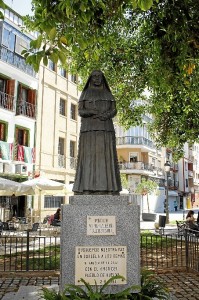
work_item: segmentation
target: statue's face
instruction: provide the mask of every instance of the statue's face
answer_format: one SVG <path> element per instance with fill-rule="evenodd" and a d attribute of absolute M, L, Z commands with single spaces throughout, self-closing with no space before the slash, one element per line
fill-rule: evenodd
<path fill-rule="evenodd" d="M 102 73 L 97 71 L 94 71 L 92 74 L 91 80 L 92 80 L 93 85 L 98 86 L 100 86 L 102 83 Z"/>

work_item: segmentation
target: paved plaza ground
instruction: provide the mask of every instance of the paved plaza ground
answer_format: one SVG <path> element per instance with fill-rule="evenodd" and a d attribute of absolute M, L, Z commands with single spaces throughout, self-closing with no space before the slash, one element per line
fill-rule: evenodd
<path fill-rule="evenodd" d="M 199 273 L 176 272 L 172 272 L 162 273 L 158 275 L 166 284 L 173 296 L 173 299 L 188 300 L 199 300 Z M 16 292 L 20 286 L 47 286 L 52 285 L 54 286 L 59 284 L 59 279 L 58 275 L 44 276 L 43 274 L 40 276 L 35 276 L 35 274 L 28 276 L 24 272 L 24 276 L 17 274 L 14 276 L 9 275 L 8 277 L 0 278 L 0 300 L 2 300 L 5 294 L 7 295 L 11 292 Z M 13 298 L 9 297 L 9 300 L 16 300 Z"/>
<path fill-rule="evenodd" d="M 199 300 L 199 273 L 192 272 L 188 272 L 185 270 L 177 272 L 173 271 L 165 270 L 167 271 L 157 274 L 166 284 L 173 296 L 173 299 L 188 300 Z M 54 273 L 50 274 L 45 272 L 41 273 L 32 272 L 32 274 L 24 272 L 25 273 L 16 273 L 8 274 L 0 273 L 0 300 L 4 299 L 6 294 L 8 296 L 10 292 L 17 292 L 20 286 L 59 286 L 59 273 Z M 175 227 L 175 220 L 183 220 L 187 214 L 183 211 L 179 211 L 170 213 L 170 220 L 172 224 L 166 226 L 165 230 L 170 229 Z M 154 224 L 155 222 L 148 222 L 140 221 L 140 229 L 152 230 L 155 228 Z M 159 214 L 158 213 L 156 221 L 158 223 Z M 9 296 L 9 300 L 14 300 L 14 298 L 10 297 Z M 161 215 L 165 214 L 160 214 Z"/>

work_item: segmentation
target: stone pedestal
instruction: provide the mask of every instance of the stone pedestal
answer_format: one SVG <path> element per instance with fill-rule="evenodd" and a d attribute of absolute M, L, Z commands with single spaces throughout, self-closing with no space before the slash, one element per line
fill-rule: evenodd
<path fill-rule="evenodd" d="M 138 204 L 129 203 L 129 196 L 111 196 L 101 195 L 97 196 L 91 195 L 71 196 L 69 200 L 69 205 L 62 205 L 61 251 L 61 267 L 60 290 L 63 291 L 66 284 L 74 284 L 84 286 L 78 280 L 82 278 L 92 285 L 101 285 L 111 277 L 118 274 L 125 277 L 126 281 L 118 280 L 109 286 L 107 293 L 115 293 L 133 285 L 140 285 L 140 213 Z"/>

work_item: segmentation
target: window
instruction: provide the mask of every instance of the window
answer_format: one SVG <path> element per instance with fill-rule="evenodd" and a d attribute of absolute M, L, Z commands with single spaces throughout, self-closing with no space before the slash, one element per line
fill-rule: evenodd
<path fill-rule="evenodd" d="M 73 141 L 70 141 L 70 157 L 75 157 L 75 144 L 77 144 Z"/>
<path fill-rule="evenodd" d="M 65 146 L 64 148 L 65 140 L 64 138 L 59 138 L 58 150 L 58 154 L 64 155 L 64 150 Z"/>
<path fill-rule="evenodd" d="M 16 127 L 15 135 L 15 139 L 17 144 L 19 145 L 28 146 L 29 131 L 25 129 L 17 128 Z"/>
<path fill-rule="evenodd" d="M 71 118 L 72 120 L 76 120 L 77 116 L 76 115 L 76 105 L 72 104 L 71 105 Z"/>
<path fill-rule="evenodd" d="M 76 154 L 76 142 L 72 141 L 70 141 L 70 168 L 72 169 L 76 169 L 76 156 L 75 158 Z"/>
<path fill-rule="evenodd" d="M 60 103 L 59 110 L 61 115 L 66 116 L 66 100 L 60 98 Z"/>
<path fill-rule="evenodd" d="M 189 185 L 188 184 L 188 179 L 185 179 L 185 186 L 187 189 Z"/>
<path fill-rule="evenodd" d="M 44 196 L 44 208 L 56 208 L 61 207 L 61 206 L 63 203 L 64 197 L 58 196 Z"/>
<path fill-rule="evenodd" d="M 25 40 L 18 36 L 16 36 L 15 52 L 20 55 L 22 54 L 20 53 L 24 50 L 29 48 L 29 42 Z"/>
<path fill-rule="evenodd" d="M 67 73 L 65 69 L 61 67 L 60 70 L 60 75 L 66 78 L 67 78 Z"/>
<path fill-rule="evenodd" d="M 65 151 L 65 139 L 63 138 L 59 138 L 58 149 L 58 166 L 62 168 L 65 168 L 65 155 L 64 157 Z"/>
<path fill-rule="evenodd" d="M 22 102 L 28 102 L 28 89 L 22 87 L 21 92 L 21 98 Z"/>
<path fill-rule="evenodd" d="M 7 123 L 1 122 L 0 123 L 0 140 L 2 141 L 6 141 L 6 137 L 7 127 Z"/>
<path fill-rule="evenodd" d="M 137 162 L 138 160 L 138 153 L 132 152 L 129 153 L 130 161 L 131 162 Z"/>
<path fill-rule="evenodd" d="M 48 65 L 49 69 L 53 71 L 56 71 L 56 64 L 51 60 L 49 60 Z"/>
<path fill-rule="evenodd" d="M 73 83 L 77 83 L 77 75 L 76 74 L 72 74 L 71 76 L 71 80 Z"/>
<path fill-rule="evenodd" d="M 24 146 L 28 146 L 29 144 L 29 131 L 27 129 L 19 128 L 21 127 L 16 127 L 15 131 L 15 135 L 14 152 L 14 160 L 22 161 L 26 161 L 25 160 Z"/>
<path fill-rule="evenodd" d="M 6 87 L 6 80 L 2 79 L 0 79 L 0 92 L 3 92 L 4 94 Z"/>
<path fill-rule="evenodd" d="M 10 32 L 7 28 L 3 28 L 2 44 L 7 48 L 13 52 L 14 52 L 15 44 L 15 35 L 11 30 Z"/>
<path fill-rule="evenodd" d="M 29 89 L 19 84 L 18 94 L 17 109 L 17 114 L 19 115 L 23 115 L 28 117 L 35 118 L 36 116 L 36 90 Z"/>

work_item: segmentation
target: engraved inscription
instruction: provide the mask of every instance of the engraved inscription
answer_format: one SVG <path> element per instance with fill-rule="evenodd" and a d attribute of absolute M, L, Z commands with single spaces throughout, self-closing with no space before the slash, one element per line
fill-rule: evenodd
<path fill-rule="evenodd" d="M 126 246 L 101 246 L 83 247 L 77 246 L 75 256 L 75 285 L 83 285 L 78 281 L 82 278 L 91 285 L 95 285 L 96 282 L 98 285 L 102 285 L 113 276 L 118 275 L 122 275 L 125 279 L 125 280 L 118 279 L 111 283 L 111 285 L 126 284 L 126 268 L 127 254 Z"/>
<path fill-rule="evenodd" d="M 116 235 L 116 220 L 115 216 L 87 216 L 87 235 Z"/>

